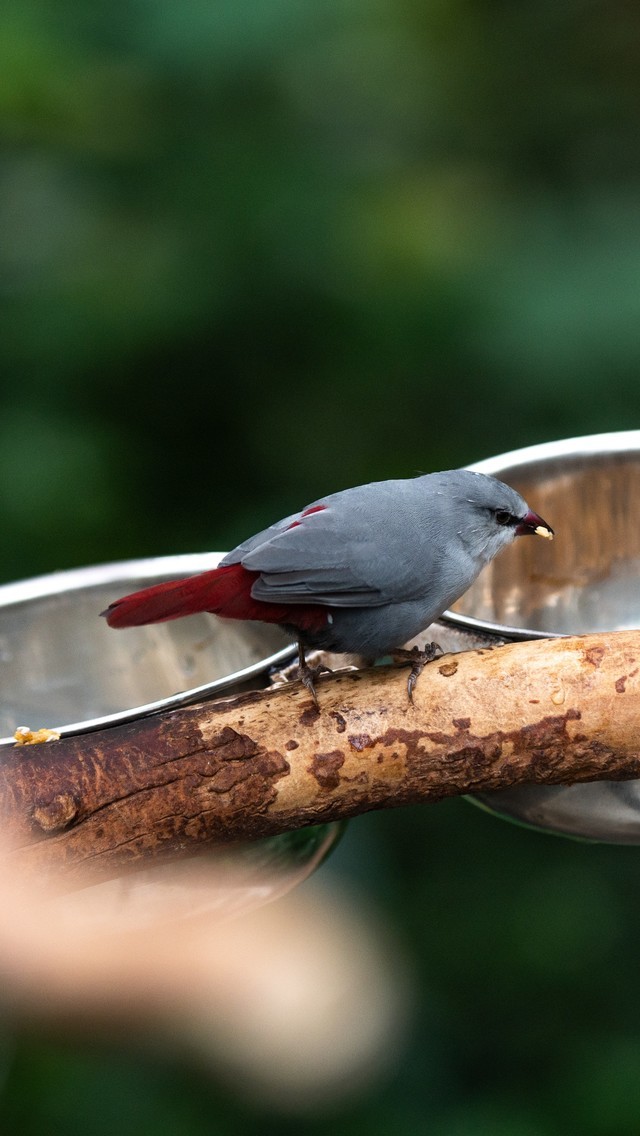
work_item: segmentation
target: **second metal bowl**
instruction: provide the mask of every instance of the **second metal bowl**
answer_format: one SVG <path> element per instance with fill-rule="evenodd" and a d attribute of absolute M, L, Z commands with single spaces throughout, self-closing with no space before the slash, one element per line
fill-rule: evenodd
<path fill-rule="evenodd" d="M 494 457 L 469 468 L 495 476 L 513 486 L 556 529 L 556 541 L 518 540 L 489 566 L 450 612 L 445 613 L 443 629 L 453 629 L 457 650 L 476 641 L 478 634 L 488 642 L 640 628 L 640 430 L 570 439 L 536 446 Z M 640 781 L 582 784 L 563 787 L 526 787 L 478 795 L 475 800 L 504 817 L 565 835 L 616 843 L 640 843 Z"/>

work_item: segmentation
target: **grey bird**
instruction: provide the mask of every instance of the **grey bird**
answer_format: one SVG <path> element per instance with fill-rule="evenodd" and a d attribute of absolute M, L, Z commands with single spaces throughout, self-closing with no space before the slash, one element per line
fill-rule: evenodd
<path fill-rule="evenodd" d="M 212 570 L 184 579 L 152 586 L 115 601 L 103 614 L 111 627 L 121 628 L 168 620 L 207 610 L 223 617 L 281 624 L 298 641 L 301 677 L 314 698 L 317 672 L 305 665 L 305 647 L 340 653 L 355 653 L 373 659 L 392 654 L 427 627 L 470 587 L 484 566 L 519 535 L 536 534 L 552 540 L 554 530 L 513 489 L 493 477 L 461 469 L 372 483 L 330 494 L 241 543 Z M 412 655 L 414 665 L 409 683 L 410 698 L 418 672 L 434 652 Z"/>

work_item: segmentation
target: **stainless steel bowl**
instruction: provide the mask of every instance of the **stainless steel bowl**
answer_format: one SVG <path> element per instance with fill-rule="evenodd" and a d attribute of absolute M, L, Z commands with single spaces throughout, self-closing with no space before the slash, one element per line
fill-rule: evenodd
<path fill-rule="evenodd" d="M 454 633 L 456 650 L 476 643 L 478 637 L 491 642 L 623 629 L 640 628 L 640 529 L 638 507 L 640 500 L 640 430 L 570 439 L 531 447 L 479 462 L 469 468 L 495 476 L 513 486 L 556 529 L 556 541 L 520 540 L 496 559 L 443 619 L 443 633 Z M 529 825 L 572 836 L 615 843 L 640 844 L 640 781 L 596 783 L 563 787 L 529 787 L 478 795 L 474 799 L 497 814 Z"/>
<path fill-rule="evenodd" d="M 266 685 L 269 668 L 284 665 L 293 658 L 294 646 L 278 626 L 223 620 L 205 613 L 178 620 L 114 633 L 98 615 L 116 597 L 141 587 L 215 567 L 223 553 L 211 553 L 122 562 L 60 572 L 0 587 L 0 736 L 0 744 L 14 743 L 12 735 L 18 726 L 58 728 L 64 736 L 113 725 L 160 710 L 183 706 L 212 696 Z"/>
<path fill-rule="evenodd" d="M 0 723 L 0 746 L 15 743 L 12 734 L 18 726 L 57 728 L 62 735 L 83 733 L 216 696 L 266 686 L 271 667 L 283 667 L 295 657 L 295 646 L 277 626 L 224 620 L 205 613 L 166 623 L 114 632 L 98 614 L 118 596 L 148 585 L 214 568 L 223 553 L 210 553 L 114 563 L 53 574 L 0 587 Z M 223 865 L 233 869 L 230 879 L 221 874 L 220 858 L 201 860 L 201 877 L 194 878 L 194 865 L 160 865 L 127 877 L 125 893 L 119 879 L 112 898 L 121 914 L 125 904 L 132 920 L 144 918 L 158 908 L 166 918 L 169 903 L 175 908 L 176 916 L 212 909 L 229 913 L 248 909 L 283 894 L 311 874 L 336 845 L 343 827 L 333 822 L 238 846 L 228 853 Z M 99 896 L 98 911 L 104 915 L 111 882 L 88 890 Z"/>

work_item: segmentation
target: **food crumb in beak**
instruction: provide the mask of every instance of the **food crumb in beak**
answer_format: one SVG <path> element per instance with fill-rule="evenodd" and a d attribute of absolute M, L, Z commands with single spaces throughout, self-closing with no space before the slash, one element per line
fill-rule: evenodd
<path fill-rule="evenodd" d="M 534 530 L 535 534 L 549 540 L 554 540 L 554 533 L 547 528 L 539 524 Z"/>

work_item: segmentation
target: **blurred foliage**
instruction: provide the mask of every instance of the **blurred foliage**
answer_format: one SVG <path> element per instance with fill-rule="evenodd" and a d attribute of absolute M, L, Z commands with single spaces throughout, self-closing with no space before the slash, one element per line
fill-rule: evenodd
<path fill-rule="evenodd" d="M 637 425 L 640 414 L 640 147 L 640 12 L 620 0 L 540 0 L 535 4 L 485 0 L 117 0 L 102 6 L 79 0 L 4 0 L 0 22 L 1 215 L 0 520 L 4 533 L 1 579 L 122 557 L 228 547 L 250 532 L 327 491 L 366 480 L 454 466 L 530 442 Z M 489 820 L 461 802 L 356 821 L 333 864 L 382 902 L 422 968 L 415 1044 L 398 1058 L 397 1077 L 330 1122 L 334 1133 L 428 1132 L 435 1136 L 551 1136 L 575 1129 L 585 1136 L 636 1134 L 640 1122 L 637 852 L 551 840 Z M 149 1060 L 29 1038 L 8 1045 L 0 1124 L 6 1133 L 246 1133 L 323 1131 L 327 1122 L 260 1116 L 220 1094 L 207 1077 Z"/>

